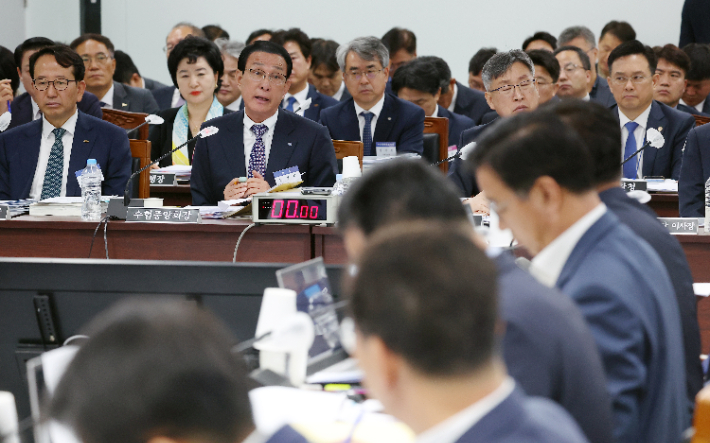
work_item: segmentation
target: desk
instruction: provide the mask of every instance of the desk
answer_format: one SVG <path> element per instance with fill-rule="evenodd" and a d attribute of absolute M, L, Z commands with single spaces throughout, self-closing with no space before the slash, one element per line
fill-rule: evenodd
<path fill-rule="evenodd" d="M 679 201 L 677 193 L 650 193 L 651 197 L 651 201 L 647 205 L 654 210 L 659 217 L 679 217 Z"/>
<path fill-rule="evenodd" d="M 115 259 L 226 261 L 231 261 L 238 236 L 252 221 L 241 219 L 229 220 L 205 220 L 199 224 L 170 224 L 109 221 L 107 234 L 109 257 Z M 87 258 L 96 222 L 84 222 L 72 217 L 40 217 L 22 216 L 11 220 L 0 220 L 0 256 L 17 257 Z M 238 261 L 288 263 L 298 263 L 312 258 L 310 226 L 278 225 L 262 226 L 251 228 L 245 235 L 238 253 Z M 102 226 L 97 234 L 90 258 L 105 258 Z"/>
<path fill-rule="evenodd" d="M 175 186 L 162 186 L 150 185 L 150 196 L 164 199 L 163 206 L 187 206 L 192 204 L 190 184 L 180 184 Z"/>

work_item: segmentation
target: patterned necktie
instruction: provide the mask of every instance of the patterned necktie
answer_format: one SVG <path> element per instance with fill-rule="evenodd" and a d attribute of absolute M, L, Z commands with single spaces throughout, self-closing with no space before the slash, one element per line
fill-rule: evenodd
<path fill-rule="evenodd" d="M 371 154 L 372 139 L 371 124 L 372 118 L 374 117 L 374 113 L 364 111 L 360 114 L 365 118 L 365 124 L 363 130 L 362 139 L 364 147 L 364 156 L 370 156 Z"/>
<path fill-rule="evenodd" d="M 55 136 L 55 141 L 51 149 L 45 173 L 41 195 L 41 200 L 60 196 L 61 192 L 64 164 L 64 150 L 62 138 L 66 130 L 62 128 L 56 128 L 52 131 Z"/>
<path fill-rule="evenodd" d="M 294 96 L 292 96 L 287 99 L 287 104 L 285 108 L 285 110 L 287 110 L 293 112 L 294 110 L 294 105 L 297 100 L 296 99 Z"/>
<path fill-rule="evenodd" d="M 269 128 L 265 125 L 262 124 L 252 125 L 251 130 L 256 136 L 256 140 L 252 148 L 249 161 L 248 174 L 249 179 L 253 177 L 252 171 L 257 170 L 264 178 L 265 174 L 266 165 L 265 156 L 265 145 L 262 138 Z"/>
<path fill-rule="evenodd" d="M 639 126 L 637 123 L 630 121 L 624 125 L 628 132 L 628 135 L 624 150 L 624 160 L 634 153 L 638 148 L 634 133 L 635 129 Z M 623 177 L 629 179 L 637 179 L 637 162 L 638 164 L 640 153 L 637 157 L 630 160 L 623 165 Z"/>

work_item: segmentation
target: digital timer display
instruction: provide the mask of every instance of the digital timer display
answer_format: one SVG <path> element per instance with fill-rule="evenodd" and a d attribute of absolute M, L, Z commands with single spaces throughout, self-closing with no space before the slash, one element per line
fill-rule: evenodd
<path fill-rule="evenodd" d="M 327 205 L 325 200 L 282 199 L 263 199 L 259 201 L 258 214 L 259 218 L 263 220 L 321 220 L 325 221 L 327 218 Z"/>

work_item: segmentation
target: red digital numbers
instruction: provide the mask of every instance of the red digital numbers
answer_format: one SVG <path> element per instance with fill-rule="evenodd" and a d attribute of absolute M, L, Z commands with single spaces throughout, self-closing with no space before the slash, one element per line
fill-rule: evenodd
<path fill-rule="evenodd" d="M 272 209 L 270 218 L 273 219 L 279 219 L 282 217 L 284 202 L 283 200 L 274 200 L 272 205 Z M 278 211 L 277 213 L 277 209 L 278 207 Z"/>
<path fill-rule="evenodd" d="M 308 204 L 304 204 L 299 208 L 300 200 L 274 200 L 271 207 L 270 219 L 280 219 L 284 218 L 289 219 L 317 219 L 319 210 L 318 205 L 309 206 Z"/>

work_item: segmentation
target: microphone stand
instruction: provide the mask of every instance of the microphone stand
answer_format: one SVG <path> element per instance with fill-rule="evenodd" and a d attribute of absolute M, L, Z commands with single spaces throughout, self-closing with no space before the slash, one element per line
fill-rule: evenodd
<path fill-rule="evenodd" d="M 462 153 L 461 150 L 457 150 L 457 153 L 447 158 L 431 164 L 433 166 L 438 166 L 441 164 L 452 161 L 460 157 Z"/>
<path fill-rule="evenodd" d="M 652 143 L 649 141 L 647 141 L 643 146 L 636 151 L 623 161 L 621 163 L 621 167 L 631 159 L 647 148 Z"/>

